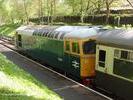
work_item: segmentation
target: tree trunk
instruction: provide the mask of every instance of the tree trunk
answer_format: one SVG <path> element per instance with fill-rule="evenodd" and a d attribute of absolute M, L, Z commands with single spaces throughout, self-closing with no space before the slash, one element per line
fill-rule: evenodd
<path fill-rule="evenodd" d="M 74 0 L 72 0 L 72 13 L 74 16 L 75 10 Z"/>
<path fill-rule="evenodd" d="M 50 11 L 51 21 L 50 22 L 52 26 L 53 24 L 53 0 L 51 0 L 50 5 Z"/>
<path fill-rule="evenodd" d="M 98 0 L 98 2 L 97 13 L 100 14 L 101 8 L 101 0 Z"/>
<path fill-rule="evenodd" d="M 84 23 L 84 19 L 83 10 L 83 0 L 81 0 L 81 16 L 80 20 L 81 18 L 81 23 Z"/>
<path fill-rule="evenodd" d="M 39 11 L 39 13 L 40 25 L 43 21 L 43 9 L 42 4 L 43 6 L 42 0 L 40 0 L 38 1 L 39 5 L 38 7 Z"/>
<path fill-rule="evenodd" d="M 29 19 L 27 11 L 26 3 L 25 0 L 23 0 L 24 8 L 26 19 L 26 23 L 29 24 Z"/>
<path fill-rule="evenodd" d="M 53 3 L 53 23 L 56 17 L 56 0 L 54 0 Z"/>
<path fill-rule="evenodd" d="M 41 1 L 41 22 L 43 23 L 44 22 L 43 19 L 43 4 L 42 0 Z"/>
<path fill-rule="evenodd" d="M 14 0 L 14 6 L 17 14 L 17 18 L 20 20 L 24 19 L 22 17 L 21 15 L 20 17 L 20 13 L 21 13 L 18 8 L 19 8 L 18 1 L 16 0 Z"/>
<path fill-rule="evenodd" d="M 129 0 L 126 1 L 130 4 L 130 5 L 133 9 L 133 5 L 131 1 Z"/>
<path fill-rule="evenodd" d="M 48 15 L 47 19 L 47 23 L 49 26 L 49 22 L 50 18 L 48 17 L 50 17 L 49 12 L 49 0 L 47 0 L 47 17 Z"/>
<path fill-rule="evenodd" d="M 108 24 L 109 22 L 110 10 L 109 0 L 106 0 L 106 22 L 104 23 Z"/>

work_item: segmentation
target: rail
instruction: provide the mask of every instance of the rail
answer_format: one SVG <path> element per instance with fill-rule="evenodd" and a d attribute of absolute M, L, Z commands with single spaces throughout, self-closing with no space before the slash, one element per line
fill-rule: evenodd
<path fill-rule="evenodd" d="M 0 35 L 0 40 L 1 40 L 10 44 L 14 44 L 15 42 L 15 38 L 10 36 L 2 35 Z"/>

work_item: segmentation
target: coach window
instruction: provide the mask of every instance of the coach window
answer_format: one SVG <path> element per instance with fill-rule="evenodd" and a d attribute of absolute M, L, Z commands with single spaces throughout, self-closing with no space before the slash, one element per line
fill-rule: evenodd
<path fill-rule="evenodd" d="M 118 59 L 120 59 L 121 51 L 117 49 L 115 49 L 114 53 L 114 57 Z"/>
<path fill-rule="evenodd" d="M 114 64 L 113 73 L 121 77 L 123 77 L 127 79 L 129 79 L 133 81 L 133 65 L 132 67 L 133 63 L 133 52 L 132 51 L 120 50 L 121 51 L 120 54 L 120 58 L 117 57 L 117 59 L 115 56 L 114 60 Z"/>
<path fill-rule="evenodd" d="M 128 60 L 133 61 L 133 52 L 129 52 L 128 56 Z"/>
<path fill-rule="evenodd" d="M 65 50 L 69 52 L 70 50 L 70 41 L 65 41 Z"/>
<path fill-rule="evenodd" d="M 128 51 L 121 51 L 121 59 L 127 59 L 128 57 Z"/>
<path fill-rule="evenodd" d="M 72 42 L 72 53 L 76 53 L 79 54 L 80 52 L 79 47 L 79 43 L 77 42 Z"/>
<path fill-rule="evenodd" d="M 99 66 L 101 67 L 105 67 L 105 63 L 106 55 L 106 51 L 102 50 L 100 50 L 99 53 Z"/>

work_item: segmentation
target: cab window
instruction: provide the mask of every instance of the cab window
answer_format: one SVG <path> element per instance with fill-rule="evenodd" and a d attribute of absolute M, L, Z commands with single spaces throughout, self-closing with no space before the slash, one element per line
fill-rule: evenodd
<path fill-rule="evenodd" d="M 18 46 L 21 47 L 22 47 L 22 40 L 21 42 L 22 38 L 21 35 L 18 35 Z"/>
<path fill-rule="evenodd" d="M 72 45 L 72 52 L 74 53 L 78 53 L 79 54 L 80 53 L 79 48 L 79 43 L 77 42 L 73 42 Z"/>
<path fill-rule="evenodd" d="M 65 49 L 66 51 L 70 51 L 70 41 L 66 41 L 65 44 Z"/>
<path fill-rule="evenodd" d="M 86 54 L 95 54 L 96 50 L 95 52 L 96 45 L 94 40 L 92 41 L 88 41 L 83 43 L 83 53 Z"/>

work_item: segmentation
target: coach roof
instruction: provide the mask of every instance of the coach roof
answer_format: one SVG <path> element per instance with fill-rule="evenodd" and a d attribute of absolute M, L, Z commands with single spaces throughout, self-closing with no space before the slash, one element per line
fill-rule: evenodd
<path fill-rule="evenodd" d="M 124 46 L 129 48 L 133 48 L 133 30 L 118 29 L 111 29 L 113 30 L 108 30 L 100 33 L 97 38 L 97 41 L 98 43 L 109 44 L 123 46 L 124 48 Z"/>

